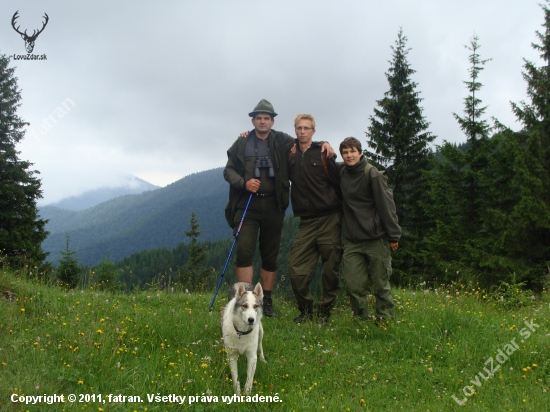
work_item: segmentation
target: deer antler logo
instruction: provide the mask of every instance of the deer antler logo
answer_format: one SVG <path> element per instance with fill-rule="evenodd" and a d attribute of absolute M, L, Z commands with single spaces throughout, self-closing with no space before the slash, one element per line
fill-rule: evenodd
<path fill-rule="evenodd" d="M 32 35 L 30 36 L 27 35 L 27 30 L 24 32 L 19 31 L 19 26 L 15 28 L 16 20 L 18 17 L 18 11 L 12 16 L 12 26 L 17 33 L 21 35 L 21 36 L 25 42 L 25 46 L 28 54 L 32 53 L 34 46 L 36 40 L 39 34 L 43 31 L 47 24 L 49 20 L 48 14 L 44 13 L 45 22 L 43 22 L 43 26 L 39 31 L 34 30 Z"/>

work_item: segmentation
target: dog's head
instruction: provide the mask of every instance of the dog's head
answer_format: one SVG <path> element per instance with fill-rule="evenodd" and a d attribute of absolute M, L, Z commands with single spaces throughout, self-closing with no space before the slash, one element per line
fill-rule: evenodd
<path fill-rule="evenodd" d="M 261 284 L 259 283 L 254 287 L 253 291 L 247 291 L 244 285 L 240 283 L 235 297 L 236 301 L 234 309 L 234 314 L 240 317 L 244 324 L 253 325 L 259 322 L 262 316 L 263 290 Z"/>

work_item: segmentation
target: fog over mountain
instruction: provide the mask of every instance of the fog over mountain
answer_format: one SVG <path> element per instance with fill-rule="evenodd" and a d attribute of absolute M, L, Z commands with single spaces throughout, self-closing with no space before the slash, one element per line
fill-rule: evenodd
<path fill-rule="evenodd" d="M 56 264 L 60 257 L 60 251 L 65 249 L 67 236 L 70 243 L 70 249 L 77 252 L 76 256 L 82 265 L 95 265 L 102 259 L 108 256 L 115 261 L 142 250 L 166 247 L 171 249 L 181 242 L 189 241 L 184 232 L 190 229 L 189 220 L 193 211 L 196 215 L 202 232 L 200 236 L 201 240 L 212 240 L 230 237 L 232 232 L 225 220 L 224 210 L 228 197 L 228 186 L 222 176 L 222 167 L 187 176 L 165 187 L 137 194 L 120 196 L 84 210 L 69 210 L 51 206 L 40 207 L 40 216 L 50 221 L 45 225 L 49 235 L 42 244 L 44 251 L 49 252 L 48 260 Z"/>
<path fill-rule="evenodd" d="M 72 196 L 51 204 L 44 206 L 50 206 L 68 210 L 78 211 L 86 209 L 115 198 L 126 195 L 140 194 L 147 191 L 158 189 L 160 187 L 152 184 L 151 184 L 135 176 L 127 176 L 127 180 L 122 185 L 114 187 L 103 187 L 85 192 L 76 196 Z"/>

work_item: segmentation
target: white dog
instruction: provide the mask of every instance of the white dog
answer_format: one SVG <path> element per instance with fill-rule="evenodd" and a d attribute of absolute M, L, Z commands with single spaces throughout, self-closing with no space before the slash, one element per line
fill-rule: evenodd
<path fill-rule="evenodd" d="M 223 312 L 221 322 L 222 333 L 231 371 L 235 393 L 240 395 L 240 384 L 238 378 L 237 362 L 240 355 L 246 354 L 247 360 L 247 379 L 245 385 L 245 394 L 250 394 L 252 388 L 257 361 L 257 352 L 262 361 L 266 362 L 262 348 L 263 330 L 261 321 L 262 315 L 263 292 L 260 282 L 255 286 L 246 282 L 238 282 L 233 285 L 229 293 L 228 303 Z"/>

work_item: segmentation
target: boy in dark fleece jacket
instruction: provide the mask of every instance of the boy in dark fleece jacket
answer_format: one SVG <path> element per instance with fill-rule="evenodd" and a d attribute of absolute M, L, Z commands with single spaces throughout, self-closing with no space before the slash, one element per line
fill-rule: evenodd
<path fill-rule="evenodd" d="M 344 160 L 343 169 L 340 174 L 343 203 L 342 236 L 344 237 L 343 274 L 347 292 L 350 297 L 351 308 L 355 316 L 362 318 L 368 318 L 366 297 L 368 276 L 372 279 L 376 301 L 376 319 L 380 321 L 393 319 L 394 307 L 389 280 L 391 273 L 391 251 L 397 250 L 402 231 L 398 223 L 393 195 L 386 182 L 377 169 L 369 165 L 362 152 L 361 143 L 353 137 L 347 137 L 340 145 L 340 152 Z M 368 171 L 368 178 L 365 172 Z"/>

